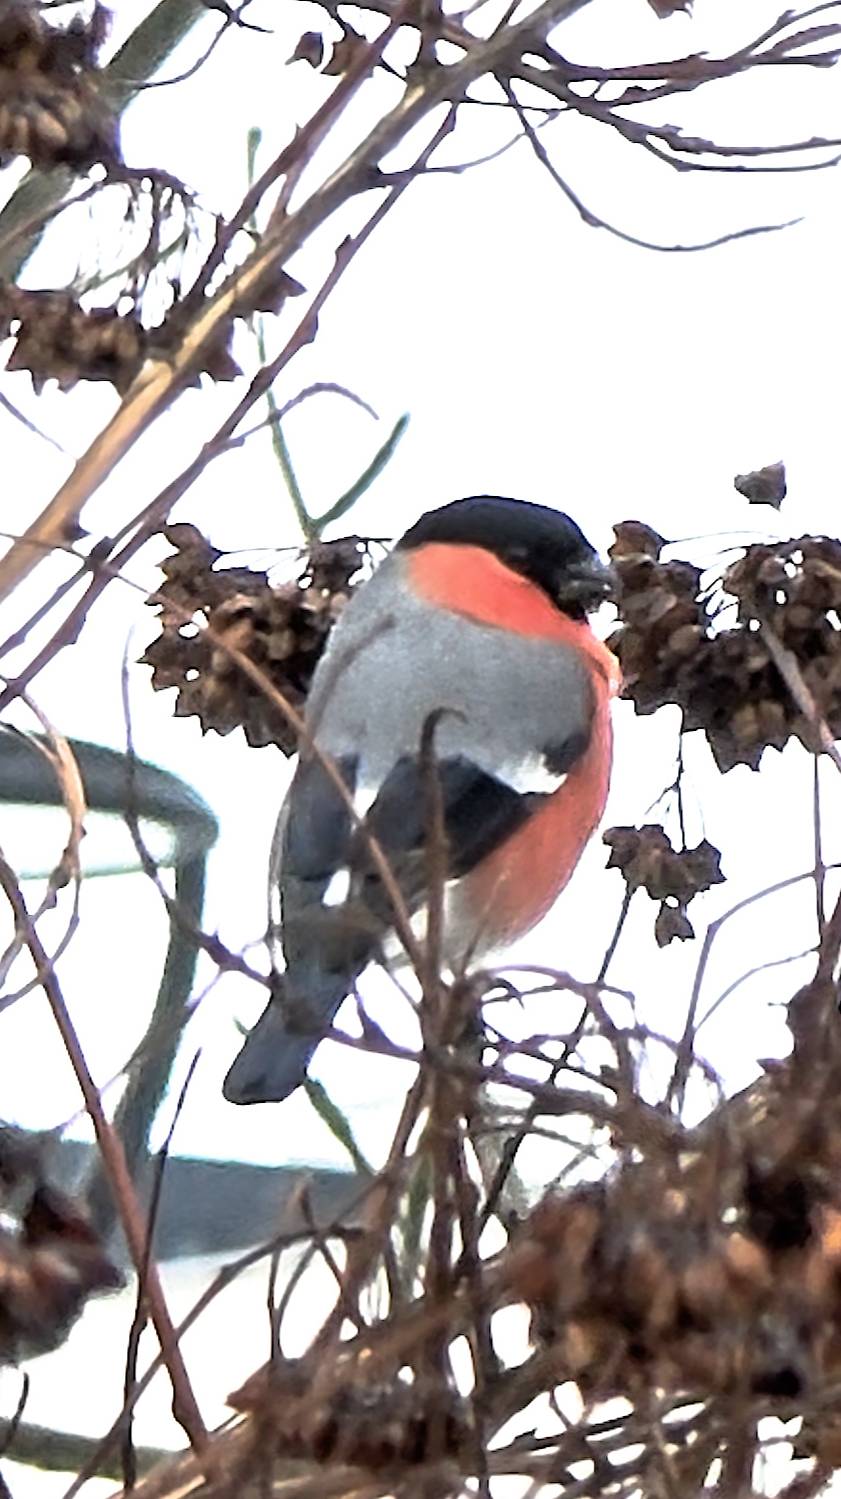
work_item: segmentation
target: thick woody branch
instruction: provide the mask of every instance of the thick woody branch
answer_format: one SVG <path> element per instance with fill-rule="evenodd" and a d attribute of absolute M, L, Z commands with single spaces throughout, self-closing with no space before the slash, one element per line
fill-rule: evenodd
<path fill-rule="evenodd" d="M 163 361 L 147 361 L 118 410 L 35 521 L 0 561 L 0 600 L 35 569 L 49 549 L 66 541 L 73 533 L 86 502 L 155 419 L 170 406 L 201 357 L 268 275 L 281 267 L 342 204 L 369 187 L 380 160 L 443 101 L 458 103 L 471 83 L 542 40 L 549 28 L 584 6 L 589 0 L 546 0 L 526 19 L 499 31 L 457 63 L 427 75 L 420 84 L 411 83 L 396 107 L 384 117 L 325 183 L 292 214 L 275 223 L 242 267 L 231 275 L 214 297 L 202 305 L 178 345 Z M 331 119 L 335 119 L 357 86 L 376 66 L 388 41 L 410 15 L 412 0 L 405 0 L 379 38 L 368 46 L 333 96 Z M 295 141 L 275 165 L 275 172 L 293 169 Z"/>

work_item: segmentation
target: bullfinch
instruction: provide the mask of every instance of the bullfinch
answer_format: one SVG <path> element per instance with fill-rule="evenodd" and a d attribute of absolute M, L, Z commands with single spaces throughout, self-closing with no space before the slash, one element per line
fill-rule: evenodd
<path fill-rule="evenodd" d="M 441 951 L 453 971 L 473 957 L 498 951 L 538 923 L 561 893 L 604 809 L 611 764 L 610 698 L 617 685 L 616 660 L 590 629 L 586 615 L 608 596 L 611 576 L 575 523 L 562 512 L 507 498 L 475 495 L 422 515 L 345 607 L 312 680 L 298 765 L 279 818 L 272 859 L 270 924 L 284 965 L 270 1001 L 225 1078 L 224 1096 L 236 1104 L 284 1100 L 303 1081 L 311 1056 L 365 967 L 395 950 L 393 904 L 370 849 L 373 834 L 395 877 L 407 913 L 422 923 L 430 865 L 430 743 L 438 791 L 439 839 L 446 860 Z"/>

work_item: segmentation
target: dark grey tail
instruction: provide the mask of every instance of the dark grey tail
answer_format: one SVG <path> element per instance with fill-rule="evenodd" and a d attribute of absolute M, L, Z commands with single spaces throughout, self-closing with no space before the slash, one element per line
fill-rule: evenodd
<path fill-rule="evenodd" d="M 223 1084 L 223 1095 L 228 1102 L 243 1104 L 283 1101 L 303 1082 L 310 1059 L 328 1029 L 347 989 L 344 981 L 337 996 L 335 984 L 314 1000 L 308 1000 L 305 1016 L 289 1012 L 303 1009 L 302 1005 L 290 1006 L 280 982 L 280 992 L 272 997 L 257 1023 L 248 1035 Z"/>

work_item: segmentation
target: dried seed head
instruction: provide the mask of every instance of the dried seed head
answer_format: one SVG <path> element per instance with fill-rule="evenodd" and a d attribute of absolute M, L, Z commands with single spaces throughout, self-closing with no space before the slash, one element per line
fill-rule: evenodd
<path fill-rule="evenodd" d="M 280 706 L 243 670 L 236 653 L 258 667 L 270 684 L 296 712 L 302 712 L 313 673 L 335 620 L 352 591 L 354 578 L 364 563 L 366 548 L 358 538 L 316 544 L 301 559 L 296 580 L 272 587 L 265 573 L 242 568 L 218 569 L 221 554 L 193 526 L 169 526 L 164 534 L 177 550 L 161 564 L 166 580 L 150 601 L 159 611 L 162 631 L 141 659 L 153 668 L 154 688 L 177 688 L 176 715 L 198 717 L 204 729 L 226 734 L 241 726 L 250 745 L 276 744 L 288 755 L 296 749 L 296 731 Z"/>

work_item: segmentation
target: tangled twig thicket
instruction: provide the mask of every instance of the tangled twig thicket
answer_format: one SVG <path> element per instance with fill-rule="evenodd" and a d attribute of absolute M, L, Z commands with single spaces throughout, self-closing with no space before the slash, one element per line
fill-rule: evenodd
<path fill-rule="evenodd" d="M 281 311 L 293 288 L 284 266 L 345 204 L 380 187 L 384 195 L 359 233 L 335 246 L 335 260 L 275 358 L 254 375 L 245 396 L 238 395 L 228 418 L 154 504 L 154 524 L 146 507 L 124 528 L 140 546 L 313 334 L 319 313 L 355 254 L 405 191 L 433 165 L 432 157 L 474 104 L 473 87 L 483 79 L 511 115 L 511 145 L 524 140 L 550 179 L 584 221 L 639 244 L 649 244 L 595 214 L 554 164 L 544 129 L 536 129 L 531 111 L 539 108 L 541 127 L 573 113 L 679 171 L 823 168 L 837 162 L 839 141 L 816 136 L 772 145 L 718 141 L 660 122 L 659 103 L 758 68 L 830 68 L 838 58 L 841 27 L 832 4 L 799 13 L 789 11 L 727 56 L 688 55 L 654 63 L 607 67 L 569 58 L 556 46 L 553 28 L 585 5 L 586 0 L 544 0 L 532 15 L 506 21 L 483 35 L 479 13 L 452 16 L 439 6 L 369 0 L 362 7 L 379 32 L 371 41 L 352 29 L 332 0 L 321 0 L 322 26 L 305 31 L 292 54 L 337 79 L 334 89 L 252 183 L 230 218 L 214 221 L 210 246 L 191 218 L 190 195 L 172 177 L 156 170 L 127 171 L 101 121 L 112 99 L 126 96 L 126 82 L 95 62 L 103 28 L 101 12 L 57 30 L 33 0 L 7 0 L 6 27 L 26 40 L 19 49 L 8 43 L 5 64 L 14 110 L 13 150 L 27 149 L 37 164 L 36 125 L 62 161 L 105 163 L 106 177 L 61 201 L 67 179 L 41 212 L 21 222 L 12 205 L 0 217 L 0 288 L 6 261 L 16 269 L 49 222 L 71 202 L 129 185 L 127 214 L 139 220 L 138 201 L 145 203 L 148 226 L 129 264 L 102 266 L 98 282 L 110 290 L 96 325 L 83 287 L 45 288 L 45 294 L 69 297 L 49 336 L 22 340 L 15 350 L 16 368 L 31 368 L 36 381 L 112 378 L 122 397 L 120 408 L 19 542 L 0 561 L 0 599 L 52 548 L 75 540 L 83 507 L 104 478 L 200 371 L 215 380 L 231 378 L 229 343 L 233 320 L 265 308 Z M 357 92 L 379 69 L 392 92 L 371 129 L 356 136 L 336 170 L 290 208 L 291 195 Z M 91 91 L 82 116 L 91 138 L 82 142 L 43 108 L 43 79 L 54 87 Z M 222 16 L 218 40 L 253 46 L 253 34 L 237 9 L 216 6 Z M 429 138 L 414 158 L 392 171 L 381 164 L 424 124 Z M 123 567 L 125 546 L 115 541 L 98 561 Z M 163 317 L 161 290 L 146 296 L 152 271 L 166 268 Z M 390 59 L 391 43 L 415 49 L 414 63 Z M 781 226 L 753 225 L 726 233 L 715 242 Z M 451 106 L 442 126 L 427 123 L 443 100 Z M 116 322 L 142 311 L 142 328 Z M 656 6 L 663 17 L 683 7 Z M 666 251 L 698 246 L 660 245 Z"/>
<path fill-rule="evenodd" d="M 744 1098 L 720 1105 L 701 1126 L 687 1127 L 676 1111 L 688 1073 L 702 1069 L 691 1030 L 675 1053 L 675 1073 L 660 1105 L 644 1104 L 637 1082 L 648 1039 L 644 1027 L 612 1021 L 608 992 L 555 981 L 585 998 L 580 1025 L 559 1040 L 560 1062 L 544 1037 L 515 1045 L 488 1031 L 483 1066 L 472 1053 L 434 1054 L 437 1082 L 421 1080 L 408 1100 L 396 1191 L 371 1216 L 341 1278 L 340 1319 L 331 1318 L 304 1358 L 290 1362 L 280 1354 L 231 1399 L 244 1422 L 218 1438 L 219 1484 L 252 1482 L 306 1458 L 347 1488 L 362 1482 L 376 1493 L 412 1491 L 417 1481 L 448 1494 L 466 1478 L 517 1472 L 586 1497 L 613 1483 L 654 1493 L 665 1475 L 682 1487 L 700 1487 L 717 1466 L 749 1476 L 764 1415 L 802 1419 L 795 1455 L 807 1465 L 806 1488 L 819 1488 L 841 1450 L 833 1393 L 841 1366 L 841 1196 L 838 1192 L 841 1058 L 834 974 L 841 948 L 841 900 L 822 932 L 815 977 L 791 1002 L 792 1057 L 772 1066 Z M 757 768 L 762 751 L 795 739 L 817 754 L 836 721 L 841 544 L 822 536 L 751 545 L 716 578 L 683 561 L 662 561 L 665 542 L 637 522 L 616 527 L 619 626 L 612 639 L 626 672 L 625 692 L 640 712 L 669 703 L 682 709 L 684 729 L 703 730 L 722 770 L 740 762 Z M 642 887 L 661 904 L 656 940 L 693 936 L 686 904 L 721 879 L 718 851 L 709 844 L 675 850 L 659 826 L 612 829 L 605 838 L 630 893 Z M 560 1115 L 595 1125 L 614 1164 L 596 1183 L 551 1189 L 525 1216 L 504 1208 L 516 1149 L 538 1123 Z M 177 604 L 162 637 L 182 665 L 179 624 L 196 613 L 211 621 L 217 599 L 263 592 L 266 610 L 275 592 L 266 578 L 214 569 L 220 558 L 184 532 L 163 589 Z M 451 1250 L 434 1249 L 434 1229 L 417 1267 L 414 1295 L 400 1289 L 402 1214 L 423 1168 L 444 1184 L 430 1209 Z M 553 1438 L 490 1439 L 528 1401 L 574 1386 L 583 1405 L 582 1417 Z M 524 1094 L 528 1106 L 491 1174 L 482 1140 L 494 1127 L 493 1086 L 501 1083 Z M 497 1313 L 514 1302 L 531 1308 L 532 1352 L 520 1363 L 499 1356 L 492 1331 Z M 346 597 L 358 556 L 336 545 L 334 574 L 320 576 L 322 611 Z M 473 1365 L 468 1395 L 456 1383 L 448 1349 L 459 1335 L 467 1337 Z M 371 1324 L 360 1297 L 379 1273 L 389 1285 L 388 1314 Z M 478 1254 L 478 1233 L 493 1216 L 505 1227 L 509 1244 L 494 1256 Z M 548 1079 L 535 1082 L 516 1070 L 518 1052 L 552 1065 Z M 599 1404 L 618 1395 L 631 1403 L 632 1414 L 610 1423 Z M 411 1154 L 404 1147 L 425 1100 L 431 1114 Z M 282 664 L 273 667 L 272 683 L 300 699 L 301 679 L 284 681 Z M 597 1038 L 612 1057 L 594 1069 L 591 1050 Z M 791 655 L 793 667 L 781 672 L 771 641 Z M 343 1317 L 356 1328 L 350 1341 L 337 1341 Z M 237 670 L 237 650 L 228 653 L 223 681 Z"/>
<path fill-rule="evenodd" d="M 587 1032 L 613 1048 L 614 1065 L 602 1067 L 600 1121 L 608 1127 L 615 1163 L 599 1183 L 552 1187 L 525 1216 L 501 1215 L 511 1237 L 497 1254 L 476 1255 L 476 1223 L 502 1206 L 487 1178 L 477 1187 L 467 1159 L 494 1115 L 483 1085 L 495 1074 L 452 1059 L 447 1112 L 422 1128 L 417 1150 L 398 1156 L 400 1188 L 383 1178 L 391 1206 L 410 1197 L 423 1166 L 445 1170 L 457 1245 L 443 1284 L 431 1281 L 431 1261 L 421 1258 L 415 1292 L 400 1287 L 406 1219 L 392 1223 L 374 1203 L 349 1251 L 335 1314 L 301 1359 L 274 1358 L 230 1398 L 243 1419 L 211 1440 L 212 1467 L 191 1457 L 146 1479 L 138 1494 L 255 1492 L 268 1481 L 298 1496 L 323 1491 L 414 1494 L 419 1486 L 442 1495 L 460 1492 L 465 1481 L 515 1473 L 577 1495 L 658 1493 L 666 1480 L 692 1492 L 723 1472 L 714 1492 L 729 1493 L 736 1464 L 743 1490 L 760 1451 L 762 1418 L 799 1419 L 794 1456 L 804 1464 L 797 1483 L 817 1493 L 841 1456 L 837 1393 L 841 1353 L 841 1234 L 839 1076 L 841 1067 L 834 972 L 841 939 L 840 905 L 825 929 L 815 978 L 792 1001 L 793 1053 L 744 1095 L 718 1107 L 702 1125 L 687 1129 L 669 1109 L 644 1105 L 625 1064 L 644 1035 L 606 1022 L 593 993 Z M 553 1086 L 508 1073 L 508 1084 L 530 1093 L 530 1120 L 591 1115 L 591 1097 L 566 1086 L 586 1064 L 587 1036 L 572 1034 Z M 495 1331 L 502 1309 L 523 1303 L 531 1309 L 531 1351 L 512 1361 Z M 540 1427 L 506 1436 L 506 1422 L 541 1398 L 550 1399 Z M 391 1288 L 380 1316 L 371 1317 L 363 1288 L 378 1269 Z M 471 1351 L 472 1377 L 457 1383 L 449 1350 L 460 1337 Z M 416 1089 L 403 1122 L 418 1119 L 419 1095 Z M 603 1402 L 619 1395 L 627 1405 L 611 1416 Z M 550 1421 L 551 1400 L 560 1400 L 560 1422 Z"/>
<path fill-rule="evenodd" d="M 594 983 L 547 970 L 533 989 L 565 996 L 563 1028 L 514 1040 L 490 1024 L 491 1000 L 531 996 L 524 976 L 471 975 L 468 984 L 424 971 L 424 997 L 439 1019 L 420 1054 L 392 1044 L 369 1023 L 362 1040 L 342 1039 L 416 1064 L 384 1170 L 373 1182 L 364 1173 L 351 1219 L 316 1225 L 303 1187 L 304 1233 L 279 1236 L 261 1252 L 285 1269 L 287 1252 L 321 1259 L 337 1282 L 337 1300 L 299 1361 L 285 1357 L 288 1306 L 298 1271 L 271 1278 L 271 1361 L 232 1396 L 236 1422 L 208 1438 L 180 1351 L 179 1336 L 241 1267 L 226 1271 L 173 1330 L 132 1185 L 72 1029 L 62 1031 L 95 1126 L 158 1335 L 177 1413 L 194 1450 L 136 1485 L 138 1499 L 170 1494 L 445 1496 L 510 1475 L 560 1487 L 567 1499 L 714 1491 L 723 1499 L 750 1492 L 763 1417 L 799 1418 L 797 1499 L 817 1491 L 841 1459 L 837 1394 L 841 1339 L 841 1203 L 837 1189 L 841 1080 L 836 1008 L 841 906 L 824 918 L 825 870 L 815 868 L 821 931 L 815 975 L 788 1008 L 794 1050 L 740 1099 L 726 1102 L 695 1046 L 693 995 L 682 1042 L 651 1036 L 629 997 L 606 986 L 612 943 Z M 367 38 L 348 24 L 337 0 L 320 0 L 291 57 L 335 80 L 224 219 L 210 214 L 209 237 L 188 192 L 162 170 L 127 168 L 118 147 L 118 110 L 143 74 L 99 62 L 105 32 L 101 9 L 57 27 L 48 6 L 12 0 L 0 7 L 0 155 L 27 154 L 42 190 L 36 211 L 0 211 L 0 330 L 10 343 L 9 369 L 68 388 L 85 379 L 110 382 L 120 399 L 113 416 L 0 563 L 0 599 L 59 547 L 76 570 L 0 646 L 0 658 L 19 651 L 0 700 L 5 708 L 77 637 L 92 608 L 217 455 L 245 439 L 242 425 L 316 334 L 319 316 L 346 270 L 396 202 L 429 170 L 466 170 L 436 155 L 446 139 L 458 144 L 464 113 L 498 103 L 520 141 L 586 223 L 646 245 L 594 213 L 553 161 L 550 125 L 573 115 L 679 172 L 821 169 L 838 163 L 839 140 L 718 141 L 663 122 L 662 104 L 754 70 L 826 69 L 839 58 L 840 5 L 786 12 L 725 57 L 693 51 L 664 61 L 606 66 L 560 51 L 556 29 L 585 0 L 544 0 L 529 14 L 486 23 L 481 5 L 455 16 L 434 1 L 363 0 Z M 670 556 L 648 527 L 624 522 L 612 552 L 621 583 L 616 648 L 637 711 L 677 705 L 684 729 L 703 732 L 722 771 L 796 740 L 817 755 L 841 728 L 841 545 L 823 536 L 753 547 L 717 578 Z M 286 583 L 225 561 L 200 531 L 180 525 L 163 532 L 174 549 L 154 596 L 162 630 L 145 655 L 156 687 L 176 687 L 178 712 L 291 753 L 313 669 L 365 556 L 357 539 L 306 547 Z M 114 1272 L 80 1210 L 25 1163 L 9 1169 L 1 1158 L 0 1327 L 5 1358 L 58 1340 L 89 1294 L 108 1285 Z M 275 355 L 254 339 L 257 356 L 215 431 L 204 430 L 183 470 L 99 538 L 84 538 L 79 522 L 90 496 L 191 382 L 232 379 L 231 330 L 263 311 L 279 320 Z M 55 217 L 102 194 L 120 194 L 137 229 L 128 266 L 121 253 L 65 288 L 20 288 L 13 275 Z M 720 879 L 716 849 L 674 847 L 651 826 L 611 830 L 612 865 L 660 904 L 657 941 L 691 937 L 687 904 Z M 351 203 L 377 203 L 306 293 L 284 268 Z M 131 1371 L 124 1405 L 107 1438 L 87 1455 L 72 1491 L 119 1449 L 128 1488 L 133 1481 L 128 1422 L 153 1373 Z M 40 984 L 64 1025 L 61 991 L 11 871 L 3 865 L 3 889 Z M 326 173 L 305 174 L 374 73 L 384 87 Z M 555 1181 L 535 1205 L 517 1176 L 522 1147 L 538 1140 L 554 1152 Z M 239 6 L 210 5 L 219 41 L 242 48 L 253 42 Z M 653 1102 L 641 1079 L 653 1041 L 674 1058 L 671 1081 Z M 690 1128 L 681 1111 L 688 1080 L 714 1090 L 709 1119 Z M 532 1332 L 518 1341 L 499 1330 L 511 1306 L 528 1308 Z M 276 404 L 269 416 L 292 498 L 297 490 Z M 686 0 L 648 0 L 659 17 L 689 9 Z M 323 1107 L 333 1129 L 354 1150 L 349 1123 Z M 461 1039 L 464 1015 L 479 1010 L 487 1023 Z M 750 223 L 720 240 L 778 228 Z M 627 1402 L 620 1415 L 599 1405 L 617 1394 Z"/>

